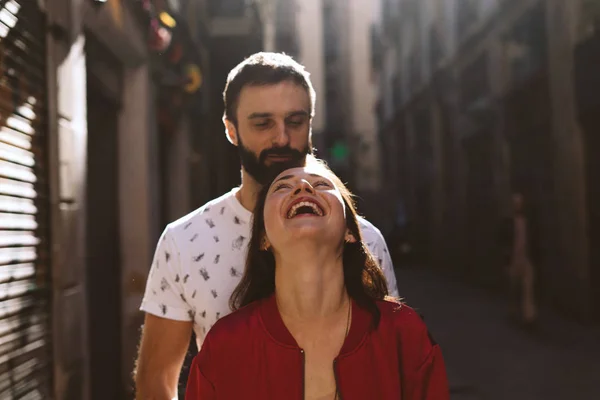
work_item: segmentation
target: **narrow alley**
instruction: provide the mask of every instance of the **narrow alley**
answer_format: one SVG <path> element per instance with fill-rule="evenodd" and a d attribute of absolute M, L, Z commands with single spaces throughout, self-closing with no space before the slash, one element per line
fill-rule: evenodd
<path fill-rule="evenodd" d="M 526 333 L 508 322 L 505 305 L 499 297 L 472 286 L 441 276 L 435 272 L 415 268 L 396 270 L 400 294 L 410 306 L 417 309 L 424 317 L 434 338 L 442 347 L 449 375 L 453 400 L 585 400 L 600 399 L 600 328 L 588 328 L 567 320 L 542 308 L 539 333 Z"/>

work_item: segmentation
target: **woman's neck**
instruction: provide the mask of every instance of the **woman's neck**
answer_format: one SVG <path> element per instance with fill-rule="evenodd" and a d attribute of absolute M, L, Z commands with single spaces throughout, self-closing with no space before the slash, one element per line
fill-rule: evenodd
<path fill-rule="evenodd" d="M 276 269 L 275 273 L 276 295 L 279 310 L 282 316 L 307 323 L 319 321 L 347 309 L 349 299 L 346 290 L 344 282 L 343 265 L 341 254 L 312 247 L 305 248 L 300 252 L 293 252 L 299 256 L 286 258 L 276 255 Z"/>

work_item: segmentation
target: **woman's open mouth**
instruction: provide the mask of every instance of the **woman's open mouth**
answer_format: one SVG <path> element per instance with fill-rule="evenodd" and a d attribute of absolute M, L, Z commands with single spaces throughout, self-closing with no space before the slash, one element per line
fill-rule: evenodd
<path fill-rule="evenodd" d="M 310 199 L 306 198 L 304 199 L 300 199 L 292 204 L 287 213 L 287 218 L 290 219 L 300 216 L 312 215 L 320 217 L 324 215 L 324 211 L 320 205 L 316 202 Z"/>

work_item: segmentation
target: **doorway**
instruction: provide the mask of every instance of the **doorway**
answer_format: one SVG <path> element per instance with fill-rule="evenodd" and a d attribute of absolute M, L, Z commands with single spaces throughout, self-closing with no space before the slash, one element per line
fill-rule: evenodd
<path fill-rule="evenodd" d="M 89 345 L 90 385 L 91 399 L 124 399 L 121 377 L 121 275 L 118 184 L 118 121 L 120 108 L 119 101 L 107 91 L 103 81 L 94 74 L 94 68 L 88 67 L 87 88 L 88 141 L 87 158 L 87 222 L 86 227 L 87 259 L 87 296 Z M 90 43 L 87 47 L 88 63 L 93 63 L 97 57 L 105 64 L 107 58 Z"/>

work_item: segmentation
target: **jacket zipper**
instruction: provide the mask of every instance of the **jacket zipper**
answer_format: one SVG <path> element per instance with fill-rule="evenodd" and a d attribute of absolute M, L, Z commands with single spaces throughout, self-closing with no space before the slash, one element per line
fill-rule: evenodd
<path fill-rule="evenodd" d="M 337 361 L 337 357 L 333 362 L 333 369 L 337 395 L 336 400 L 342 400 L 342 396 L 341 391 L 339 387 L 337 369 L 336 370 Z"/>
<path fill-rule="evenodd" d="M 300 349 L 300 351 L 302 358 L 302 400 L 306 399 L 305 398 L 305 353 L 303 349 Z"/>

